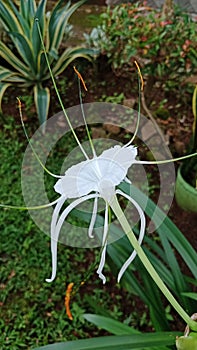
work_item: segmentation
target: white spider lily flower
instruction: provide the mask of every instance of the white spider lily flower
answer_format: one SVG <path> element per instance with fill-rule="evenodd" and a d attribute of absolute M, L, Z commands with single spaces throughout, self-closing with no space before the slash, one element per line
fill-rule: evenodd
<path fill-rule="evenodd" d="M 112 187 L 119 185 L 125 178 L 127 174 L 128 169 L 134 162 L 135 158 L 137 155 L 137 150 L 134 146 L 124 147 L 117 145 L 105 151 L 99 156 L 96 156 L 91 159 L 83 161 L 78 164 L 73 166 L 66 171 L 64 176 L 59 180 L 57 182 L 54 188 L 56 192 L 66 196 L 68 198 L 74 198 L 86 195 L 91 191 L 100 192 L 102 196 L 108 195 L 108 193 L 103 192 L 102 189 L 103 186 L 106 181 L 112 184 Z"/>
<path fill-rule="evenodd" d="M 140 161 L 136 161 L 137 152 L 137 148 L 131 145 L 120 147 L 122 146 L 117 145 L 106 150 L 99 156 L 94 155 L 93 159 L 88 159 L 77 164 L 68 169 L 65 173 L 56 183 L 54 187 L 55 191 L 61 195 L 54 210 L 51 223 L 51 241 L 52 263 L 52 274 L 51 278 L 45 281 L 49 282 L 53 281 L 56 275 L 57 263 L 57 244 L 60 232 L 65 219 L 74 208 L 81 203 L 87 200 L 94 198 L 94 202 L 92 218 L 90 224 L 88 234 L 90 238 L 94 236 L 92 234 L 96 218 L 98 202 L 98 198 L 102 198 L 106 204 L 105 208 L 104 229 L 102 241 L 102 250 L 100 263 L 97 272 L 104 284 L 106 279 L 102 272 L 105 263 L 105 259 L 107 244 L 107 239 L 109 226 L 108 221 L 108 207 L 116 194 L 121 195 L 130 201 L 136 208 L 140 216 L 141 224 L 140 232 L 138 241 L 141 245 L 145 231 L 145 217 L 143 212 L 139 205 L 129 196 L 115 187 L 123 181 L 129 181 L 126 177 L 128 170 L 134 163 L 138 163 Z M 126 269 L 136 256 L 136 252 L 134 250 L 131 255 L 124 264 L 121 269 L 118 276 L 118 281 L 119 281 Z M 68 199 L 75 199 L 61 214 L 60 212 L 64 203 Z"/>

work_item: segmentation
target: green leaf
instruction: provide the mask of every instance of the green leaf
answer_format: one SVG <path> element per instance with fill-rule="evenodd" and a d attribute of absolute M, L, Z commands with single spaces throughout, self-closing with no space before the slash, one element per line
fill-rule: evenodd
<path fill-rule="evenodd" d="M 28 68 L 22 61 L 18 59 L 14 53 L 2 42 L 0 40 L 0 56 L 6 60 L 14 69 L 19 72 L 25 77 L 26 75 L 27 79 L 29 79 L 29 75 L 30 73 Z"/>
<path fill-rule="evenodd" d="M 159 333 L 139 334 L 128 336 L 130 335 L 122 336 L 112 336 L 93 338 L 82 340 L 70 341 L 62 343 L 57 343 L 34 349 L 35 350 L 113 350 L 128 350 L 145 349 L 150 348 L 153 350 L 158 346 L 167 346 L 174 345 L 176 336 L 172 333 L 167 332 L 165 333 Z"/>
<path fill-rule="evenodd" d="M 76 59 L 79 58 L 83 58 L 88 60 L 91 61 L 91 59 L 90 55 L 92 54 L 92 50 L 80 47 L 76 47 L 74 48 L 69 48 L 64 51 L 58 60 L 56 64 L 53 68 L 53 70 L 52 70 L 54 75 L 58 75 L 62 73 L 68 66 L 68 65 Z"/>
<path fill-rule="evenodd" d="M 160 238 L 165 251 L 166 256 L 166 260 L 168 263 L 169 268 L 171 271 L 174 281 L 175 286 L 174 290 L 176 290 L 176 294 L 178 298 L 182 292 L 182 291 L 187 289 L 187 285 L 185 280 L 178 263 L 173 250 L 167 238 L 164 233 L 164 235 L 160 235 Z M 188 309 L 188 301 L 186 298 L 182 298 L 182 303 L 185 309 Z"/>
<path fill-rule="evenodd" d="M 26 36 L 27 36 L 28 39 L 30 39 L 29 32 L 30 34 L 29 27 L 29 26 L 27 22 L 23 17 L 14 4 L 11 0 L 7 0 L 9 1 L 10 11 L 10 12 L 14 14 L 16 19 L 17 19 L 19 25 L 18 27 L 18 31 L 16 31 L 17 34 L 17 32 Z M 12 34 L 14 32 L 12 28 L 11 30 Z M 20 29 L 19 27 L 20 25 Z"/>
<path fill-rule="evenodd" d="M 27 66 L 31 68 L 30 70 L 32 74 L 36 75 L 36 68 L 35 61 L 33 53 L 33 49 L 34 49 L 30 40 L 29 40 L 25 37 L 22 35 L 18 33 L 11 33 L 10 35 L 12 38 L 13 42 L 15 42 L 15 45 L 19 54 L 21 57 L 25 62 Z"/>
<path fill-rule="evenodd" d="M 25 0 L 27 1 L 21 0 L 20 3 L 20 11 L 24 19 L 26 19 L 27 22 L 30 26 L 30 22 L 34 19 L 34 15 L 36 11 L 36 4 L 35 0 Z"/>
<path fill-rule="evenodd" d="M 16 73 L 2 66 L 0 66 L 0 83 L 3 85 L 7 83 L 13 84 L 11 83 L 15 82 L 19 84 L 23 84 L 26 83 L 26 79 L 19 73 Z"/>
<path fill-rule="evenodd" d="M 192 126 L 193 130 L 193 150 L 191 150 L 195 152 L 197 149 L 197 84 L 194 90 L 192 101 L 192 108 L 194 117 L 193 128 Z"/>
<path fill-rule="evenodd" d="M 32 33 L 31 37 L 33 48 L 33 53 L 36 61 L 40 51 L 42 51 L 42 46 L 38 30 L 37 26 L 34 19 L 36 18 L 40 21 L 39 22 L 40 29 L 42 36 L 44 42 L 45 28 L 45 16 L 46 4 L 46 0 L 42 0 L 39 4 L 39 5 L 33 19 L 31 20 L 33 21 L 32 26 Z M 38 69 L 39 71 L 39 66 Z"/>
<path fill-rule="evenodd" d="M 0 55 L 3 59 L 2 65 L 5 65 L 5 69 L 10 66 L 10 73 L 6 76 L 6 80 L 1 87 L 1 99 L 8 85 L 4 84 L 15 84 L 19 86 L 23 86 L 34 87 L 34 91 L 35 101 L 40 123 L 45 122 L 48 114 L 50 95 L 49 90 L 42 87 L 44 81 L 49 79 L 50 75 L 46 60 L 43 54 L 42 44 L 37 25 L 35 23 L 35 16 L 39 21 L 39 26 L 41 35 L 43 42 L 47 42 L 48 59 L 55 74 L 60 74 L 75 58 L 82 57 L 90 59 L 88 53 L 82 48 L 69 49 L 59 57 L 58 48 L 62 40 L 68 20 L 72 14 L 85 0 L 80 1 L 71 6 L 70 0 L 65 5 L 65 0 L 59 0 L 53 8 L 49 20 L 46 16 L 46 6 L 47 0 L 40 0 L 37 6 L 35 0 L 21 0 L 19 10 L 11 0 L 2 0 L 0 3 L 0 18 L 4 27 L 9 31 L 10 38 L 12 39 L 12 46 L 7 45 L 0 41 Z M 54 69 L 53 65 L 53 60 L 57 63 Z"/>
<path fill-rule="evenodd" d="M 94 324 L 99 327 L 99 328 L 104 329 L 111 333 L 115 335 L 123 335 L 139 334 L 140 332 L 129 326 L 125 324 L 112 319 L 108 317 L 98 315 L 94 314 L 84 314 L 83 317 L 88 321 Z"/>
<path fill-rule="evenodd" d="M 0 86 L 0 112 L 2 112 L 2 99 L 4 94 L 6 90 L 11 84 L 9 83 L 2 83 L 1 81 Z"/>
<path fill-rule="evenodd" d="M 6 68 L 2 66 L 0 66 L 0 82 L 4 81 L 8 78 L 14 74 L 13 72 Z"/>
<path fill-rule="evenodd" d="M 125 324 L 112 319 L 112 318 L 107 317 L 93 314 L 85 314 L 83 315 L 86 320 L 94 324 L 99 327 L 99 328 L 104 329 L 111 333 L 115 335 L 124 335 L 140 334 L 141 332 Z M 165 350 L 168 348 L 161 346 L 158 347 L 160 348 L 154 347 L 155 350 Z M 152 346 L 151 348 L 147 348 L 147 350 L 152 350 Z"/>
<path fill-rule="evenodd" d="M 187 297 L 197 301 L 197 293 L 187 292 L 181 294 L 185 296 Z"/>
<path fill-rule="evenodd" d="M 17 32 L 22 33 L 22 30 L 19 22 L 17 18 L 11 10 L 9 5 L 4 1 L 2 1 L 4 0 L 0 1 L 0 18 L 5 29 L 12 32 Z"/>
<path fill-rule="evenodd" d="M 48 114 L 50 99 L 50 90 L 47 88 L 43 88 L 43 87 L 39 85 L 35 85 L 34 88 L 34 99 L 38 115 L 39 119 L 41 125 L 46 121 Z M 44 129 L 44 124 L 43 127 Z"/>
<path fill-rule="evenodd" d="M 48 47 L 49 53 L 52 48 L 55 48 L 57 51 L 59 48 L 59 46 L 61 42 L 65 31 L 65 27 L 67 26 L 68 20 L 72 14 L 76 11 L 76 9 L 82 5 L 86 0 L 82 0 L 74 4 L 70 7 L 70 0 L 64 7 L 60 8 L 63 2 L 64 1 L 60 0 L 54 8 L 52 12 L 50 17 L 48 29 L 49 29 L 49 40 Z"/>

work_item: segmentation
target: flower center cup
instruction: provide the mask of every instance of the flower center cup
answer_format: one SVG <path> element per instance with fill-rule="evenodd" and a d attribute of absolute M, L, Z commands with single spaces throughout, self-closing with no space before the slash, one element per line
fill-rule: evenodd
<path fill-rule="evenodd" d="M 115 189 L 113 183 L 108 179 L 102 178 L 99 183 L 98 186 L 99 192 L 104 200 L 109 203 L 115 194 Z"/>

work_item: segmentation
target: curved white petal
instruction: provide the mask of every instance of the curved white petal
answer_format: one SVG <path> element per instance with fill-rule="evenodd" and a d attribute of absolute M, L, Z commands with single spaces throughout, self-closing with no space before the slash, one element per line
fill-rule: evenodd
<path fill-rule="evenodd" d="M 88 236 L 91 238 L 95 237 L 93 235 L 93 231 L 96 219 L 98 207 L 98 199 L 97 196 L 94 200 L 92 215 L 88 231 Z"/>
<path fill-rule="evenodd" d="M 63 205 L 67 198 L 63 196 L 62 195 L 59 199 L 59 200 L 53 212 L 51 223 L 51 238 L 53 238 L 53 236 L 52 235 L 55 230 L 56 224 L 58 219 L 59 213 Z"/>
<path fill-rule="evenodd" d="M 56 275 L 57 265 L 57 243 L 54 239 L 53 234 L 55 231 L 55 229 L 60 211 L 66 199 L 67 198 L 63 196 L 61 197 L 60 197 L 58 202 L 53 212 L 51 223 L 51 245 L 52 263 L 52 275 L 50 279 L 46 279 L 46 282 L 50 282 L 53 281 Z"/>
<path fill-rule="evenodd" d="M 52 236 L 51 243 L 52 263 L 52 274 L 50 279 L 46 279 L 46 282 L 51 282 L 55 279 L 57 266 L 57 245 L 59 237 L 59 234 L 65 219 L 74 208 L 81 203 L 85 201 L 96 197 L 100 197 L 100 195 L 94 193 L 77 199 L 69 205 L 68 206 L 62 213 L 56 225 L 55 224 L 54 232 L 51 232 L 51 238 Z M 54 223 L 56 219 L 56 215 L 60 209 L 61 204 L 60 202 L 53 220 L 54 220 Z"/>
<path fill-rule="evenodd" d="M 145 231 L 146 222 L 144 213 L 143 211 L 137 202 L 128 195 L 123 192 L 120 190 L 116 190 L 116 194 L 119 194 L 123 196 L 129 200 L 136 208 L 140 216 L 141 223 L 139 236 L 138 241 L 138 242 L 141 246 L 142 241 L 144 237 Z M 133 261 L 137 254 L 135 250 L 134 250 L 130 256 L 123 265 L 119 272 L 117 280 L 119 282 L 122 276 L 132 261 Z"/>
<path fill-rule="evenodd" d="M 56 206 L 53 213 L 51 223 L 51 246 L 52 260 L 53 272 L 51 279 L 46 279 L 47 282 L 51 282 L 55 277 L 57 265 L 57 242 L 54 240 L 53 235 L 54 231 L 55 233 L 55 229 L 60 211 L 66 199 L 66 197 L 62 196 L 61 198 L 60 196 L 59 202 Z"/>
<path fill-rule="evenodd" d="M 104 223 L 104 227 L 102 243 L 102 250 L 101 257 L 98 269 L 97 268 L 97 273 L 102 280 L 104 285 L 106 282 L 106 278 L 102 272 L 105 262 L 106 253 L 107 243 L 108 225 L 108 205 L 106 202 L 105 214 Z"/>

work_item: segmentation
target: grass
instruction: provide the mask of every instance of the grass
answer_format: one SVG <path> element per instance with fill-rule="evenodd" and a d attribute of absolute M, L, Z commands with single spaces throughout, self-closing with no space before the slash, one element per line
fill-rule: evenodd
<path fill-rule="evenodd" d="M 44 282 L 51 272 L 50 261 L 50 243 L 49 238 L 45 235 L 35 226 L 27 212 L 15 210 L 2 209 L 0 213 L 1 231 L 1 261 L 2 265 L 1 272 L 1 323 L 0 327 L 2 336 L 2 345 L 1 349 L 25 349 L 39 345 L 50 343 L 50 341 L 55 341 L 65 340 L 68 338 L 75 339 L 76 337 L 73 333 L 73 329 L 78 329 L 79 335 L 83 335 L 81 328 L 80 315 L 83 311 L 81 306 L 75 309 L 76 316 L 73 324 L 67 319 L 64 308 L 64 296 L 65 292 L 66 276 L 72 281 L 75 273 L 71 261 L 73 259 L 69 248 L 64 247 L 60 247 L 59 262 L 59 274 L 55 283 L 50 285 Z M 20 170 L 23 152 L 24 148 L 24 144 L 18 141 L 18 135 L 20 138 L 20 130 L 14 127 L 14 122 L 10 119 L 12 126 L 9 128 L 5 126 L 1 131 L 0 140 L 1 153 L 0 157 L 1 165 L 1 202 L 8 203 L 15 205 L 23 205 L 23 200 L 21 195 L 20 176 Z M 83 260 L 84 252 L 78 252 Z M 79 270 L 78 278 L 81 278 Z"/>

